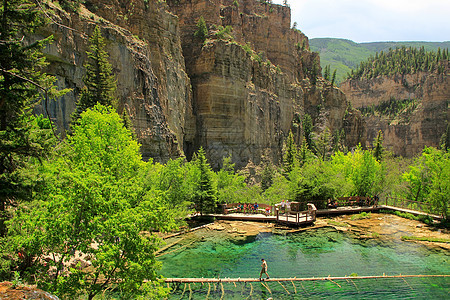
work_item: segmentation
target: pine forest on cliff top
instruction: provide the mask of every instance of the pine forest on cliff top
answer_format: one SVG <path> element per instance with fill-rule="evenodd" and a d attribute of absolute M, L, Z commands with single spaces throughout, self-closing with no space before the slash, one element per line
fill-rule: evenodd
<path fill-rule="evenodd" d="M 143 158 L 142 147 L 149 145 L 148 140 L 142 141 L 142 121 L 137 118 L 130 102 L 119 97 L 127 80 L 121 74 L 108 48 L 119 38 L 134 42 L 118 52 L 128 55 L 147 49 L 136 56 L 136 61 L 147 68 L 148 74 L 139 78 L 148 89 L 142 99 L 164 92 L 172 87 L 150 86 L 170 79 L 155 76 L 165 72 L 146 60 L 150 41 L 159 41 L 158 47 L 166 52 L 169 38 L 159 40 L 152 34 L 138 36 L 107 20 L 109 10 L 102 10 L 103 1 L 46 1 L 6 0 L 1 3 L 0 82 L 0 278 L 18 284 L 32 284 L 63 299 L 98 298 L 113 285 L 122 298 L 163 298 L 169 293 L 158 272 L 160 266 L 154 254 L 162 244 L 158 233 L 166 233 L 186 228 L 185 218 L 195 212 L 205 214 L 216 212 L 219 203 L 263 203 L 273 205 L 284 200 L 314 203 L 319 210 L 326 207 L 326 200 L 345 196 L 394 197 L 429 203 L 434 213 L 444 217 L 443 226 L 448 224 L 448 196 L 450 192 L 450 133 L 448 124 L 436 148 L 425 146 L 421 153 L 412 158 L 397 156 L 384 146 L 384 134 L 380 130 L 372 141 L 349 147 L 343 125 L 332 130 L 326 103 L 310 106 L 295 105 L 287 130 L 280 134 L 279 153 L 261 152 L 258 163 L 250 160 L 238 168 L 235 162 L 240 160 L 231 154 L 212 160 L 210 145 L 198 144 L 190 155 L 174 151 L 179 157 Z M 269 59 L 270 54 L 257 51 L 230 26 L 207 24 L 214 16 L 192 20 L 188 31 L 184 31 L 174 40 L 194 40 L 196 44 L 182 50 L 188 56 L 202 55 L 205 63 L 220 50 L 223 56 L 242 55 L 242 63 L 255 72 L 241 89 L 252 95 L 265 95 L 272 105 L 279 105 L 273 94 L 278 93 L 277 80 L 293 82 L 293 90 L 302 94 L 302 104 L 315 95 L 323 100 L 330 93 L 341 93 L 334 85 L 336 79 L 331 68 L 323 78 L 316 54 L 309 51 L 307 39 L 291 27 L 297 70 L 290 74 Z M 422 48 L 402 48 L 378 53 L 351 71 L 351 78 L 372 78 L 386 74 L 422 71 L 448 75 L 448 49 L 429 52 Z M 82 88 L 62 84 L 61 69 L 68 63 L 57 56 L 61 33 L 74 35 L 74 47 L 84 49 L 84 61 L 73 60 L 82 65 L 70 68 L 83 84 Z M 148 12 L 155 18 L 160 11 L 172 18 L 166 10 L 180 11 L 184 1 L 144 1 L 130 1 L 136 6 L 113 7 L 119 11 Z M 62 120 L 48 117 L 50 104 L 74 95 L 77 101 L 68 117 L 69 126 L 62 132 Z M 190 65 L 187 60 L 186 73 L 177 73 L 179 82 L 198 71 L 190 80 L 195 87 L 193 96 L 186 91 L 186 99 L 195 98 L 204 81 L 213 77 L 207 70 L 197 70 L 203 65 Z M 161 126 L 158 131 L 173 134 L 170 121 L 156 116 L 160 109 L 154 103 L 145 107 L 153 113 L 141 118 L 154 119 Z M 274 5 L 266 1 L 247 1 L 256 7 L 250 8 L 270 15 L 275 10 L 285 15 L 286 5 Z M 397 114 L 406 107 L 373 106 L 371 112 L 377 109 L 388 114 Z M 221 12 L 230 11 L 230 19 L 244 6 L 243 1 L 235 1 Z M 176 138 L 162 139 L 153 132 L 151 136 L 162 145 L 173 140 L 172 148 L 181 149 Z M 345 100 L 342 115 L 360 114 Z M 257 80 L 267 80 L 267 92 Z M 203 136 L 193 135 L 193 142 L 201 141 Z M 89 37 L 78 29 L 89 28 Z M 172 118 L 181 113 L 171 108 Z M 261 15 L 248 17 L 262 22 Z M 36 106 L 41 107 L 42 114 L 36 114 Z M 85 49 L 75 43 L 86 42 Z M 255 73 L 270 73 L 270 78 Z M 427 217 L 420 219 L 431 224 Z M 105 19 L 93 13 L 104 14 Z M 156 57 L 156 51 L 147 57 Z"/>

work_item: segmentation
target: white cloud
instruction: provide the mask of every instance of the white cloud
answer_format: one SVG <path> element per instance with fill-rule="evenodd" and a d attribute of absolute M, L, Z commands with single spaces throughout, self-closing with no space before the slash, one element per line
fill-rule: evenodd
<path fill-rule="evenodd" d="M 388 40 L 399 41 L 411 40 L 432 41 L 450 41 L 450 1 L 446 0 L 293 0 L 287 1 L 292 10 L 292 21 L 298 23 L 298 28 L 311 38 L 318 37 L 335 37 L 351 39 L 358 42 L 367 41 L 384 41 Z M 275 3 L 282 3 L 282 0 L 276 0 Z"/>

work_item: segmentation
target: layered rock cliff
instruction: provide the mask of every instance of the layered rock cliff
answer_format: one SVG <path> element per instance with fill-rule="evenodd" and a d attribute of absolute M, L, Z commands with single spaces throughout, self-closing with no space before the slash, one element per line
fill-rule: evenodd
<path fill-rule="evenodd" d="M 341 84 L 341 88 L 345 93 L 353 106 L 363 111 L 371 107 L 375 107 L 388 103 L 392 105 L 401 102 L 408 103 L 404 109 L 393 115 L 388 115 L 371 110 L 365 117 L 367 124 L 367 141 L 372 142 L 380 129 L 384 135 L 384 146 L 398 155 L 409 157 L 421 152 L 425 146 L 431 146 L 438 147 L 442 135 L 446 129 L 450 114 L 449 106 L 450 96 L 450 84 L 449 67 L 447 62 L 443 72 L 419 72 L 415 74 L 400 76 L 382 76 L 372 79 L 349 80 Z"/>
<path fill-rule="evenodd" d="M 70 117 L 83 84 L 85 53 L 88 46 L 88 35 L 99 25 L 107 42 L 107 47 L 118 83 L 119 113 L 125 108 L 131 117 L 144 157 L 162 161 L 182 155 L 189 157 L 202 145 L 209 159 L 216 168 L 225 156 L 231 155 L 239 168 L 251 161 L 259 163 L 264 152 L 275 163 L 280 161 L 283 141 L 291 129 L 297 132 L 297 139 L 301 137 L 301 119 L 306 112 L 312 116 L 317 130 L 328 127 L 332 132 L 346 130 L 348 146 L 353 146 L 363 139 L 364 124 L 357 113 L 349 109 L 344 93 L 317 77 L 321 73 L 318 55 L 309 51 L 308 38 L 298 30 L 290 28 L 290 9 L 285 6 L 262 3 L 258 1 L 208 0 L 170 0 L 166 1 L 90 0 L 76 12 L 69 13 L 58 8 L 50 2 L 49 7 L 54 23 L 42 30 L 41 35 L 55 34 L 55 41 L 47 50 L 51 73 L 57 76 L 59 86 L 73 88 L 72 92 L 55 102 L 49 103 L 49 110 L 63 133 L 68 127 Z M 204 41 L 194 37 L 200 17 L 204 18 L 208 30 Z"/>

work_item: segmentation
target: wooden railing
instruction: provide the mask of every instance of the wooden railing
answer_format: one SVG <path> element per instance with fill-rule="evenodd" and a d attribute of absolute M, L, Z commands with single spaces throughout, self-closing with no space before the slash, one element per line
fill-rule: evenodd
<path fill-rule="evenodd" d="M 410 200 L 394 197 L 388 197 L 390 196 L 386 197 L 384 203 L 388 206 L 392 206 L 407 209 L 418 211 L 426 213 L 436 214 L 439 215 L 438 211 L 434 210 L 430 203 L 417 201 Z"/>
<path fill-rule="evenodd" d="M 309 203 L 307 204 L 308 210 L 297 212 L 292 212 L 294 211 L 282 213 L 281 214 L 278 208 L 275 209 L 277 222 L 290 223 L 288 224 L 300 225 L 306 223 L 310 223 L 315 221 L 316 219 L 316 212 L 317 210 L 314 204 Z"/>

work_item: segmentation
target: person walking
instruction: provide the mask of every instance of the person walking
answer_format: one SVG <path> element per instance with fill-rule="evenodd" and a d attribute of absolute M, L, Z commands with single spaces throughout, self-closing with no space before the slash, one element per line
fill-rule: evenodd
<path fill-rule="evenodd" d="M 270 279 L 270 278 L 267 272 L 267 262 L 263 259 L 260 260 L 262 261 L 261 268 L 262 268 L 260 273 L 259 280 L 262 280 L 262 278 L 261 278 L 263 273 L 266 274 L 267 278 L 265 279 Z"/>

